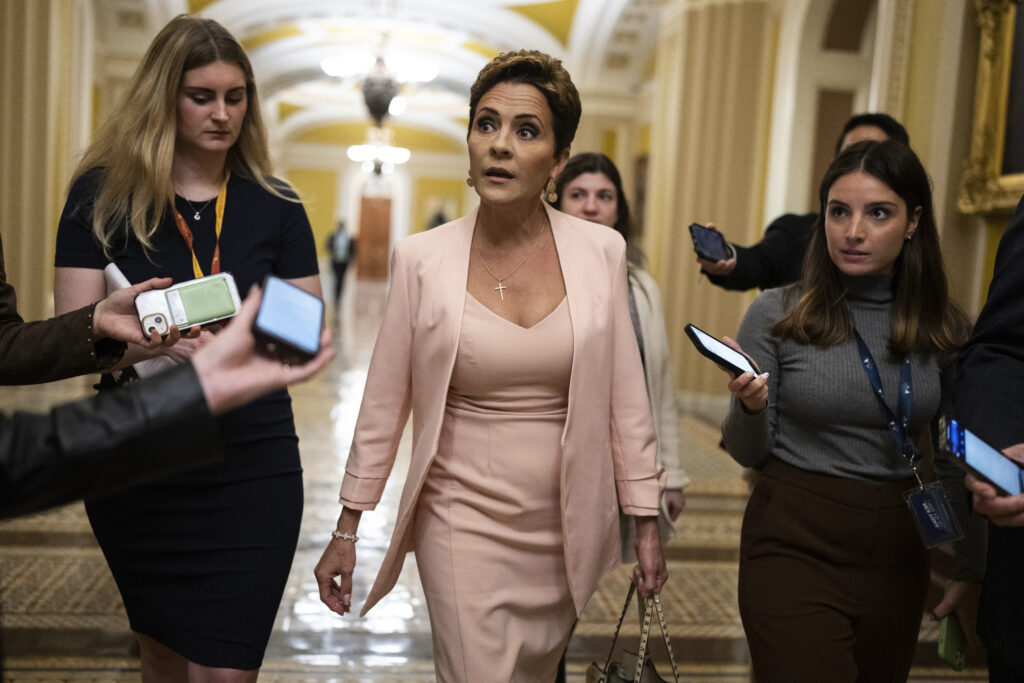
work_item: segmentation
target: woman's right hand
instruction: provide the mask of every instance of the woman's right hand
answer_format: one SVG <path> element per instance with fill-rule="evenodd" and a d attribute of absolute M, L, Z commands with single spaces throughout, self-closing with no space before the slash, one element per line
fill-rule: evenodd
<path fill-rule="evenodd" d="M 355 542 L 332 538 L 315 568 L 314 573 L 319 589 L 320 599 L 330 610 L 340 615 L 348 613 L 351 609 L 351 600 L 353 576 L 356 559 Z M 335 577 L 340 578 L 336 583 Z"/>
<path fill-rule="evenodd" d="M 728 385 L 729 390 L 740 400 L 745 410 L 749 413 L 758 413 L 768 405 L 768 372 L 755 375 L 751 372 L 747 372 L 732 378 Z M 750 356 L 744 352 L 736 341 L 728 337 L 723 337 L 722 341 L 735 350 L 747 357 L 753 367 L 757 368 L 756 364 Z M 731 377 L 731 373 L 723 368 Z"/>
<path fill-rule="evenodd" d="M 696 260 L 700 266 L 702 271 L 710 275 L 722 277 L 728 276 L 735 268 L 737 263 L 735 255 L 728 259 L 715 261 L 703 258 L 698 255 Z M 704 226 L 712 230 L 718 231 L 714 223 L 708 222 Z"/>
<path fill-rule="evenodd" d="M 355 541 L 332 537 L 314 570 L 321 601 L 336 614 L 343 615 L 350 611 L 354 568 L 356 561 Z M 357 531 L 362 511 L 345 506 L 342 510 L 337 526 L 338 531 L 355 536 Z"/>

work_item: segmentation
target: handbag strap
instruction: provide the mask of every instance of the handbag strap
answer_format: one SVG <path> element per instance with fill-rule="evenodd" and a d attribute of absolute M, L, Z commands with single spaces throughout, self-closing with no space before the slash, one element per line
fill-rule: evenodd
<path fill-rule="evenodd" d="M 653 597 L 653 602 L 655 606 L 660 626 L 670 661 L 674 678 L 677 683 L 679 682 L 677 666 L 672 649 L 659 594 L 655 593 Z"/>
<path fill-rule="evenodd" d="M 639 647 L 634 675 L 634 683 L 640 683 L 642 676 L 652 617 L 653 599 L 646 600 Z"/>
<path fill-rule="evenodd" d="M 634 676 L 634 683 L 640 683 L 645 659 L 652 619 L 652 612 L 656 609 L 661 630 L 669 657 L 675 682 L 679 683 L 678 670 L 672 649 L 659 594 L 655 593 L 652 598 L 647 600 L 645 609 L 638 655 Z"/>
<path fill-rule="evenodd" d="M 635 586 L 631 581 L 630 583 L 624 606 L 617 625 L 613 639 L 603 672 L 603 676 L 601 681 L 606 681 L 608 673 L 621 627 L 635 592 Z"/>

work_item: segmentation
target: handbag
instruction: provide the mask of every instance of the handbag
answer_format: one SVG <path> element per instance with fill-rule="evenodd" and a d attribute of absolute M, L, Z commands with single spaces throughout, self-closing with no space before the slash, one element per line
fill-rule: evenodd
<path fill-rule="evenodd" d="M 658 674 L 650 657 L 646 652 L 652 620 L 652 612 L 656 611 L 671 664 L 674 682 L 679 683 L 677 667 L 672 650 L 659 594 L 655 593 L 653 597 L 645 601 L 639 649 L 634 662 L 613 661 L 615 647 L 623 621 L 635 592 L 635 585 L 630 583 L 624 607 L 616 628 L 609 654 L 603 668 L 595 661 L 587 669 L 586 683 L 663 683 L 669 683 Z M 634 655 L 627 651 L 626 655 Z"/>

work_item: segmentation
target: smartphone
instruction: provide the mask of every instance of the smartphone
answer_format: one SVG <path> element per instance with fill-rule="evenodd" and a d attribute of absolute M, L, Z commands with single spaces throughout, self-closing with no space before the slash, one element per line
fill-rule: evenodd
<path fill-rule="evenodd" d="M 946 419 L 945 424 L 945 437 L 942 444 L 948 452 L 952 453 L 959 464 L 972 473 L 988 481 L 1003 495 L 1016 495 L 1024 493 L 1024 470 L 1019 463 L 1009 458 L 995 448 L 981 440 L 977 435 L 959 425 L 955 419 Z"/>
<path fill-rule="evenodd" d="M 751 372 L 757 375 L 758 371 L 745 356 L 718 339 L 692 324 L 686 324 L 685 331 L 699 352 L 730 372 L 736 377 L 746 372 Z"/>
<path fill-rule="evenodd" d="M 941 619 L 938 640 L 938 657 L 956 671 L 964 670 L 966 663 L 966 640 L 961 626 L 955 614 L 949 614 Z"/>
<path fill-rule="evenodd" d="M 720 232 L 696 223 L 690 223 L 689 229 L 695 250 L 700 257 L 712 261 L 727 260 L 733 257 L 733 252 Z"/>
<path fill-rule="evenodd" d="M 263 295 L 261 305 L 253 324 L 253 334 L 267 344 L 272 344 L 282 357 L 307 360 L 316 356 L 320 348 L 320 340 L 323 324 L 324 302 L 318 297 L 280 278 L 271 275 L 266 278 L 263 285 Z"/>
<path fill-rule="evenodd" d="M 144 334 L 149 338 L 151 329 L 161 335 L 167 335 L 172 324 L 184 331 L 197 325 L 203 325 L 231 318 L 237 313 L 241 303 L 235 281 L 231 274 L 225 272 L 177 284 L 165 289 L 151 290 L 136 296 L 135 304 Z"/>

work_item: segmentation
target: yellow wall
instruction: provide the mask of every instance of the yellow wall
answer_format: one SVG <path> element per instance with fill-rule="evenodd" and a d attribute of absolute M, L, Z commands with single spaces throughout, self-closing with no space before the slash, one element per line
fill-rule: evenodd
<path fill-rule="evenodd" d="M 328 237 L 334 229 L 337 209 L 338 174 L 333 171 L 318 169 L 292 168 L 286 170 L 284 175 L 296 188 L 302 200 L 314 232 L 318 254 L 325 255 L 326 243 Z"/>
<path fill-rule="evenodd" d="M 465 180 L 461 178 L 447 178 L 426 177 L 415 180 L 414 195 L 412 205 L 414 209 L 413 221 L 410 232 L 420 232 L 426 229 L 428 222 L 439 208 L 444 208 L 448 220 L 464 215 Z"/>

